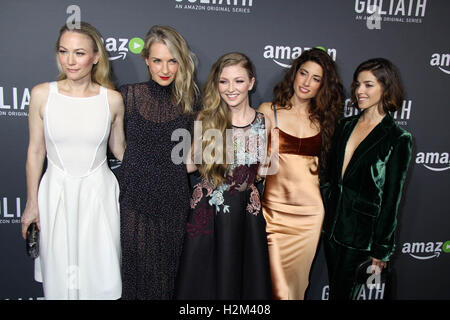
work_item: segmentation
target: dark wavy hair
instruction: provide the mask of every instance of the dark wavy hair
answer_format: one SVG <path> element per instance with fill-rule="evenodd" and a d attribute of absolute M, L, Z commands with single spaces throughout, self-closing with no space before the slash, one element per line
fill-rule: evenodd
<path fill-rule="evenodd" d="M 374 58 L 361 63 L 354 72 L 352 85 L 351 86 L 351 102 L 354 107 L 358 108 L 357 98 L 355 93 L 358 86 L 358 82 L 357 80 L 359 73 L 365 71 L 371 71 L 383 88 L 382 96 L 380 101 L 382 105 L 384 112 L 393 112 L 401 108 L 404 97 L 403 88 L 398 70 L 394 64 L 385 58 Z"/>
<path fill-rule="evenodd" d="M 327 164 L 327 155 L 331 145 L 331 142 L 337 122 L 343 115 L 344 102 L 343 97 L 343 86 L 339 77 L 336 64 L 328 54 L 320 49 L 315 48 L 305 51 L 297 58 L 293 62 L 291 67 L 286 73 L 282 81 L 275 86 L 273 91 L 274 97 L 272 104 L 282 109 L 292 109 L 291 99 L 294 94 L 294 82 L 299 68 L 305 63 L 309 61 L 315 62 L 322 67 L 323 73 L 321 84 L 316 96 L 310 101 L 310 120 L 313 122 L 318 122 L 320 127 L 322 142 L 320 159 L 319 164 L 319 173 L 322 177 Z"/>

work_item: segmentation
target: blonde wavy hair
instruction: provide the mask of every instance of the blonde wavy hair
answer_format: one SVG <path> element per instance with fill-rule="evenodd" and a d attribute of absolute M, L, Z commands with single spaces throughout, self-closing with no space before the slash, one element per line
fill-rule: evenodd
<path fill-rule="evenodd" d="M 60 43 L 61 36 L 66 32 L 74 32 L 86 35 L 92 40 L 93 48 L 94 52 L 99 54 L 99 58 L 98 63 L 93 65 L 91 72 L 91 80 L 96 83 L 100 85 L 110 89 L 114 89 L 114 85 L 111 80 L 111 76 L 110 67 L 108 56 L 104 45 L 101 39 L 101 35 L 93 26 L 86 22 L 80 22 L 80 28 L 69 29 L 67 24 L 63 25 L 60 29 L 58 38 L 55 46 L 55 50 L 58 69 L 59 71 L 58 80 L 63 80 L 67 78 L 66 74 L 64 73 L 60 64 L 58 58 Z"/>
<path fill-rule="evenodd" d="M 199 93 L 199 90 L 195 82 L 195 66 L 196 58 L 194 54 L 192 53 L 183 37 L 173 28 L 168 26 L 154 25 L 150 29 L 146 34 L 144 47 L 140 55 L 145 59 L 149 58 L 150 50 L 151 45 L 156 42 L 163 43 L 167 46 L 170 52 L 179 64 L 179 68 L 174 81 L 174 87 L 172 91 L 172 103 L 180 105 L 184 113 L 192 113 L 194 104 Z M 151 77 L 150 71 L 149 76 Z"/>
<path fill-rule="evenodd" d="M 246 69 L 250 80 L 255 77 L 254 68 L 249 58 L 244 54 L 237 52 L 232 52 L 224 55 L 219 58 L 212 67 L 203 91 L 203 97 L 202 102 L 203 108 L 199 113 L 197 120 L 202 121 L 202 160 L 209 160 L 205 158 L 205 149 L 210 149 L 214 150 L 211 155 L 215 157 L 214 153 L 216 144 L 214 136 L 205 136 L 205 132 L 210 129 L 216 129 L 221 132 L 223 143 L 222 149 L 227 151 L 222 153 L 222 158 L 212 163 L 209 161 L 203 161 L 198 167 L 201 176 L 211 183 L 216 187 L 226 181 L 226 175 L 231 165 L 226 160 L 226 153 L 231 151 L 226 149 L 226 129 L 232 128 L 228 105 L 224 102 L 219 93 L 218 86 L 222 71 L 225 67 L 230 66 L 239 65 Z"/>

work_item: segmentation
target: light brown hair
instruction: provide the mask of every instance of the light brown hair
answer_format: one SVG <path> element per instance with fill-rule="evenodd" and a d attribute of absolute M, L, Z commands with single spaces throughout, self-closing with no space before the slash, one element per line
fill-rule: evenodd
<path fill-rule="evenodd" d="M 88 36 L 92 41 L 93 51 L 99 54 L 99 58 L 98 63 L 93 65 L 91 72 L 91 80 L 96 83 L 100 85 L 110 89 L 114 89 L 114 85 L 111 80 L 111 76 L 110 67 L 108 56 L 104 45 L 101 39 L 100 33 L 93 26 L 86 22 L 80 22 L 80 28 L 76 28 L 70 29 L 66 24 L 61 27 L 59 32 L 59 36 L 56 43 L 55 48 L 55 52 L 58 57 L 61 36 L 66 32 L 76 32 Z M 62 68 L 57 57 L 57 64 L 59 71 L 58 80 L 63 80 L 67 78 L 66 74 L 62 70 Z"/>
<path fill-rule="evenodd" d="M 247 71 L 250 81 L 254 78 L 254 68 L 249 58 L 244 54 L 237 52 L 231 52 L 222 56 L 216 61 L 212 67 L 207 80 L 205 84 L 202 101 L 203 109 L 199 112 L 198 120 L 202 121 L 202 137 L 206 130 L 213 129 L 217 129 L 222 133 L 223 143 L 223 159 L 218 163 L 203 163 L 198 166 L 200 174 L 208 181 L 214 184 L 215 188 L 226 180 L 226 175 L 230 167 L 226 162 L 226 129 L 232 129 L 229 106 L 224 102 L 219 93 L 218 86 L 222 71 L 225 67 L 237 65 L 241 66 Z M 215 142 L 214 138 L 208 139 L 203 138 L 202 149 L 202 155 L 204 155 L 203 151 L 209 146 L 213 146 Z"/>
<path fill-rule="evenodd" d="M 144 47 L 140 55 L 145 59 L 149 57 L 151 45 L 157 42 L 165 44 L 173 56 L 179 64 L 179 68 L 175 76 L 174 85 L 172 92 L 172 103 L 179 104 L 182 108 L 184 113 L 192 113 L 194 105 L 199 94 L 199 90 L 195 82 L 195 64 L 196 58 L 189 48 L 184 38 L 173 28 L 168 26 L 155 25 L 150 28 L 146 35 Z"/>

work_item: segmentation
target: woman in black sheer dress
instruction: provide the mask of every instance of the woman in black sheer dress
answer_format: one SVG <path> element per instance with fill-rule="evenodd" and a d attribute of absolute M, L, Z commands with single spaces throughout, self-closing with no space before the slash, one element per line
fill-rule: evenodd
<path fill-rule="evenodd" d="M 181 251 L 189 204 L 189 189 L 186 168 L 183 163 L 175 164 L 171 156 L 172 150 L 180 142 L 171 140 L 173 132 L 178 129 L 190 130 L 194 120 L 193 109 L 198 90 L 194 80 L 194 56 L 188 48 L 186 42 L 175 29 L 165 26 L 153 26 L 146 35 L 145 44 L 142 54 L 149 69 L 150 78 L 149 82 L 125 85 L 120 88 L 125 102 L 125 127 L 127 146 L 119 176 L 121 191 L 120 198 L 122 255 L 123 299 L 143 299 L 147 300 L 172 299 L 179 258 Z"/>

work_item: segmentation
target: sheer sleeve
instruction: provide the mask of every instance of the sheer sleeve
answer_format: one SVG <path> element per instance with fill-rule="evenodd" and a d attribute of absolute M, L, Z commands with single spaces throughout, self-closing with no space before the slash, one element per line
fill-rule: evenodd
<path fill-rule="evenodd" d="M 123 85 L 119 87 L 119 92 L 121 93 L 124 103 L 125 108 L 124 117 L 124 128 L 126 134 L 126 132 L 128 119 L 134 104 L 134 93 L 133 86 L 131 85 Z"/>

